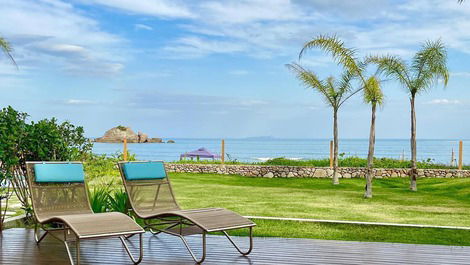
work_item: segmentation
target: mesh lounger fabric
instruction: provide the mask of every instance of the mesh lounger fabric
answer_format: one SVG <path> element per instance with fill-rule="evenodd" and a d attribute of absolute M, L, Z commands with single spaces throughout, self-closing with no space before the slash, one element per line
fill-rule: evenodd
<path fill-rule="evenodd" d="M 32 201 L 35 215 L 38 222 L 42 224 L 46 224 L 52 222 L 62 222 L 68 225 L 75 233 L 79 238 L 88 237 L 98 237 L 110 234 L 139 233 L 145 232 L 138 224 L 125 214 L 113 212 L 114 213 L 93 213 L 90 207 L 86 187 L 84 182 L 73 183 L 61 182 L 35 182 L 35 174 L 34 165 L 40 162 L 27 162 L 27 169 Z M 65 163 L 46 163 L 49 165 L 62 165 Z M 58 172 L 54 172 L 57 178 Z"/>
<path fill-rule="evenodd" d="M 249 220 L 250 219 L 245 218 L 234 212 L 226 209 L 220 208 L 205 208 L 201 209 L 181 210 L 175 211 L 171 211 L 166 214 L 180 216 L 192 221 L 195 224 L 208 232 L 212 232 L 232 229 L 237 228 L 253 226 L 255 224 Z M 146 218 L 153 218 L 150 216 Z"/>
<path fill-rule="evenodd" d="M 78 214 L 57 216 L 49 220 L 54 221 L 60 221 L 64 223 L 74 231 L 76 235 L 80 238 L 105 236 L 115 234 L 138 233 L 143 232 L 142 228 L 126 215 L 118 212 L 108 212 L 110 213 L 86 214 Z"/>
<path fill-rule="evenodd" d="M 182 210 L 177 203 L 173 192 L 169 178 L 166 173 L 164 178 L 152 179 L 145 179 L 131 180 L 126 175 L 125 164 L 132 164 L 133 168 L 139 164 L 145 165 L 145 163 L 161 163 L 162 166 L 164 162 L 121 162 L 119 166 L 123 181 L 133 209 L 137 216 L 144 219 L 148 219 L 164 217 L 180 216 L 192 222 L 207 232 L 221 231 L 233 228 L 238 228 L 254 226 L 255 224 L 249 220 L 230 210 L 219 208 L 210 208 L 200 209 Z"/>

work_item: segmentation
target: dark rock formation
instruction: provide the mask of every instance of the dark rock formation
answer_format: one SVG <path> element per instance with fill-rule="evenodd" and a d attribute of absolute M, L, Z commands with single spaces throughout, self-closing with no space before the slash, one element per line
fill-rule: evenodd
<path fill-rule="evenodd" d="M 137 134 L 129 127 L 121 126 L 117 126 L 105 132 L 104 136 L 95 139 L 94 142 L 113 143 L 119 143 L 124 141 L 124 138 L 127 138 L 127 143 L 163 143 L 162 138 L 149 138 L 147 134 L 139 131 Z"/>

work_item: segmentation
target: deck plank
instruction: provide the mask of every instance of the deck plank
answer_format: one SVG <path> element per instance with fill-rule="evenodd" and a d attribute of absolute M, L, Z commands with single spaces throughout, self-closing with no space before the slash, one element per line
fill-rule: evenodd
<path fill-rule="evenodd" d="M 255 247 L 252 253 L 247 257 L 240 256 L 225 238 L 221 236 L 208 236 L 208 252 L 205 264 L 329 264 L 408 264 L 412 265 L 431 264 L 470 264 L 470 247 L 384 243 L 357 242 L 326 240 L 271 238 L 255 238 Z M 36 246 L 33 237 L 33 230 L 16 228 L 3 231 L 0 241 L 0 264 L 35 264 L 39 265 L 68 264 L 68 260 L 63 243 L 51 237 L 46 237 L 40 245 Z M 144 259 L 142 264 L 194 264 L 182 243 L 177 238 L 166 235 L 153 236 L 147 232 L 144 237 Z M 81 255 L 82 264 L 131 264 L 118 238 L 110 238 L 95 240 L 82 240 Z M 198 236 L 190 236 L 188 241 L 195 247 L 200 242 Z M 129 246 L 136 254 L 137 238 L 133 238 Z M 247 237 L 236 237 L 236 241 L 247 243 Z M 195 249 L 200 251 L 200 247 Z"/>

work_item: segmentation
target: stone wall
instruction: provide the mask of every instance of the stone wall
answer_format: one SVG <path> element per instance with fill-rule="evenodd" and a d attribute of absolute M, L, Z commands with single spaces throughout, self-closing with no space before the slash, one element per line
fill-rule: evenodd
<path fill-rule="evenodd" d="M 197 173 L 235 174 L 244 176 L 257 177 L 277 178 L 281 177 L 307 178 L 311 177 L 318 178 L 331 178 L 333 174 L 333 170 L 329 168 L 319 167 L 284 166 L 270 166 L 248 165 L 227 165 L 205 164 L 179 164 L 167 163 L 166 166 L 168 172 Z M 419 177 L 438 177 L 442 178 L 463 177 L 470 177 L 470 170 L 440 169 L 418 169 L 418 173 Z M 408 173 L 409 169 L 389 169 L 378 168 L 373 170 L 376 178 L 399 177 L 408 177 Z M 353 168 L 343 167 L 338 170 L 341 178 L 351 178 L 364 177 L 366 172 L 365 168 Z"/>

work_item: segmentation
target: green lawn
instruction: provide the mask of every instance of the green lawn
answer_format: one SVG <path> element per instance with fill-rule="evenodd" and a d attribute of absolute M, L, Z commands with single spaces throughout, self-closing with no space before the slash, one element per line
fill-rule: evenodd
<path fill-rule="evenodd" d="M 408 191 L 408 180 L 399 178 L 374 180 L 374 199 L 362 199 L 364 179 L 342 179 L 340 185 L 334 187 L 329 179 L 255 178 L 209 174 L 193 174 L 171 173 L 172 182 L 179 202 L 183 208 L 216 207 L 224 207 L 246 215 L 270 216 L 361 221 L 463 226 L 470 226 L 470 179 L 420 179 L 418 183 L 419 191 L 415 193 Z M 403 228 L 359 225 L 307 223 L 303 222 L 255 220 L 258 225 L 254 235 L 262 236 L 303 237 L 325 239 L 441 244 L 456 245 L 470 245 L 470 231 L 421 228 Z"/>

